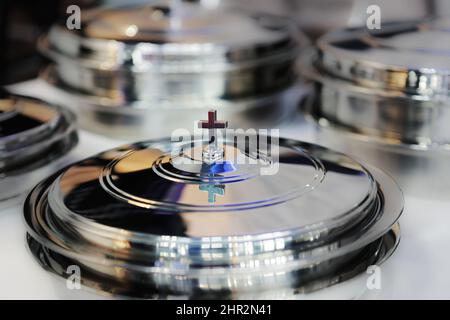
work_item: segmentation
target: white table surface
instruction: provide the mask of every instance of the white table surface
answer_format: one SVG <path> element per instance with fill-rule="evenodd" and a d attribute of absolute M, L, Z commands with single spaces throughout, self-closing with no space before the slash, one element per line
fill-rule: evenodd
<path fill-rule="evenodd" d="M 426 200 L 405 194 L 405 210 L 400 220 L 402 231 L 401 243 L 392 257 L 381 266 L 381 289 L 369 291 L 359 287 L 363 292 L 357 296 L 363 299 L 450 299 L 450 238 L 450 195 L 448 201 Z M 67 290 L 64 281 L 44 271 L 34 259 L 28 250 L 25 240 L 25 227 L 23 222 L 21 205 L 1 210 L 0 215 L 0 299 L 77 299 L 82 298 L 93 299 L 102 297 L 83 290 Z M 124 141 L 114 140 L 80 130 L 80 143 L 65 160 L 66 164 L 78 160 L 118 145 Z M 314 142 L 314 134 L 312 128 L 300 119 L 294 119 L 292 123 L 286 125 L 281 128 L 281 135 L 288 137 Z M 33 96 L 57 100 L 56 94 L 38 79 L 10 87 L 15 91 Z M 343 296 L 334 294 L 336 290 L 350 286 L 348 283 L 336 288 L 321 290 L 318 297 L 331 299 Z M 364 274 L 360 277 L 370 277 Z M 349 292 L 349 297 L 355 295 Z"/>

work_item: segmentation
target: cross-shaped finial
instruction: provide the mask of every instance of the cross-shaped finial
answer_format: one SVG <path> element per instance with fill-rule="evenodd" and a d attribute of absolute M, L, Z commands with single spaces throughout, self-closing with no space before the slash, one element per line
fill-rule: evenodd
<path fill-rule="evenodd" d="M 198 127 L 202 129 L 208 129 L 209 133 L 209 139 L 208 144 L 203 150 L 203 161 L 207 163 L 213 163 L 217 161 L 222 158 L 223 154 L 223 150 L 219 149 L 217 138 L 217 129 L 225 129 L 228 125 L 228 121 L 217 121 L 217 111 L 213 109 L 208 111 L 208 120 L 199 120 Z"/>
<path fill-rule="evenodd" d="M 207 183 L 200 185 L 199 188 L 202 191 L 207 191 L 208 193 L 208 203 L 215 203 L 216 199 L 215 198 L 216 194 L 222 196 L 225 194 L 225 186 L 220 184 L 216 184 Z"/>
<path fill-rule="evenodd" d="M 203 129 L 222 129 L 227 128 L 229 122 L 225 121 L 218 121 L 217 118 L 217 111 L 214 109 L 212 109 L 208 111 L 208 120 L 200 120 L 198 126 Z"/>

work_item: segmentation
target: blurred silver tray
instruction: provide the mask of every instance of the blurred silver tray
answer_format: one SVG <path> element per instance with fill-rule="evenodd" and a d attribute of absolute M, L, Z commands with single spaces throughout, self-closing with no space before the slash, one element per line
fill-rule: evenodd
<path fill-rule="evenodd" d="M 58 169 L 58 160 L 75 146 L 78 140 L 75 128 L 75 120 L 73 114 L 58 107 L 36 99 L 12 94 L 5 91 L 0 91 L 0 196 L 1 206 L 11 205 L 19 195 L 30 189 L 39 181 Z"/>
<path fill-rule="evenodd" d="M 321 143 L 351 154 L 378 167 L 382 168 L 395 177 L 406 192 L 421 196 L 440 198 L 447 198 L 450 191 L 448 164 L 450 157 L 450 131 L 447 124 L 450 120 L 450 107 L 446 77 L 449 70 L 445 65 L 448 55 L 443 38 L 450 37 L 450 33 L 443 28 L 444 22 L 440 20 L 418 23 L 399 23 L 385 26 L 381 31 L 370 34 L 359 29 L 341 31 L 324 36 L 319 42 L 319 49 L 305 54 L 302 68 L 304 75 L 313 82 L 313 94 L 304 101 L 303 108 L 319 125 L 319 136 Z M 425 38 L 433 41 L 421 41 Z"/>
<path fill-rule="evenodd" d="M 278 123 L 294 111 L 300 98 L 291 93 L 297 90 L 297 75 L 295 66 L 300 46 L 307 42 L 291 22 L 286 19 L 266 14 L 258 14 L 228 9 L 208 9 L 196 3 L 180 2 L 178 6 L 170 6 L 168 0 L 148 5 L 132 5 L 83 11 L 81 30 L 68 30 L 65 25 L 55 25 L 40 42 L 39 48 L 52 62 L 50 69 L 41 76 L 57 88 L 70 94 L 67 105 L 77 112 L 82 126 L 87 129 L 122 138 L 138 138 L 167 135 L 178 126 L 179 120 L 190 115 L 197 119 L 213 106 L 234 120 L 234 124 L 244 128 L 260 126 L 263 119 L 266 125 Z"/>

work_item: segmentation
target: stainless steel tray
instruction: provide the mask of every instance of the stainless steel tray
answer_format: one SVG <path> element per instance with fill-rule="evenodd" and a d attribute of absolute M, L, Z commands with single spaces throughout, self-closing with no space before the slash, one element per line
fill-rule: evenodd
<path fill-rule="evenodd" d="M 238 146 L 233 139 L 223 141 L 223 158 L 212 163 L 205 161 L 204 139 L 196 138 L 191 141 L 183 141 L 182 148 L 168 139 L 140 142 L 110 150 L 72 165 L 40 183 L 29 195 L 24 210 L 30 248 L 41 264 L 60 276 L 68 265 L 78 265 L 82 271 L 82 282 L 95 290 L 136 297 L 157 298 L 183 297 L 188 298 L 253 298 L 285 295 L 291 297 L 323 288 L 356 276 L 370 265 L 380 263 L 392 253 L 399 241 L 396 222 L 403 209 L 402 193 L 396 184 L 380 170 L 364 166 L 344 155 L 319 146 L 289 139 L 279 139 L 278 170 L 274 175 L 264 175 L 260 169 L 274 160 L 275 152 L 269 156 L 259 148 L 252 152 Z M 194 162 L 183 163 L 179 159 L 190 159 Z"/>
<path fill-rule="evenodd" d="M 318 43 L 318 50 L 305 54 L 302 64 L 303 73 L 313 82 L 312 95 L 304 101 L 303 109 L 318 123 L 320 142 L 346 152 L 385 170 L 396 178 L 406 192 L 416 195 L 437 198 L 447 198 L 450 191 L 447 174 L 448 162 L 450 158 L 450 132 L 447 124 L 450 119 L 450 106 L 446 79 L 449 68 L 445 65 L 448 55 L 443 38 L 450 37 L 443 20 L 431 20 L 417 23 L 399 23 L 385 26 L 381 32 L 368 33 L 360 29 L 344 30 L 324 36 Z M 439 39 L 432 42 L 421 41 L 425 39 Z"/>
<path fill-rule="evenodd" d="M 36 99 L 12 94 L 5 91 L 0 91 L 0 196 L 1 206 L 13 204 L 17 196 L 32 188 L 39 181 L 58 169 L 57 160 L 73 148 L 78 141 L 73 114 L 58 107 Z"/>
<path fill-rule="evenodd" d="M 76 110 L 83 128 L 122 138 L 143 138 L 168 135 L 179 123 L 176 118 L 180 119 L 190 115 L 197 119 L 212 107 L 219 109 L 243 128 L 275 125 L 293 112 L 300 98 L 291 92 L 297 91 L 297 75 L 295 66 L 300 46 L 306 43 L 305 39 L 288 20 L 275 16 L 228 9 L 212 10 L 195 3 L 180 2 L 179 7 L 170 6 L 167 1 L 149 5 L 133 5 L 100 9 L 83 12 L 83 29 L 70 31 L 63 25 L 55 25 L 40 42 L 39 48 L 52 62 L 50 69 L 42 73 L 42 77 L 57 88 L 71 95 L 66 104 Z M 166 123 L 161 132 L 158 126 L 161 122 Z"/>

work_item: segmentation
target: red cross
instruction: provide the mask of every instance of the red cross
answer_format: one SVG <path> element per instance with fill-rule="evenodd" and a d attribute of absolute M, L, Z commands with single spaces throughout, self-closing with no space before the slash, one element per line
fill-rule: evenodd
<path fill-rule="evenodd" d="M 217 121 L 217 111 L 213 109 L 208 111 L 208 120 L 200 120 L 198 124 L 198 127 L 204 129 L 220 129 L 227 128 L 229 122 L 225 121 Z"/>

